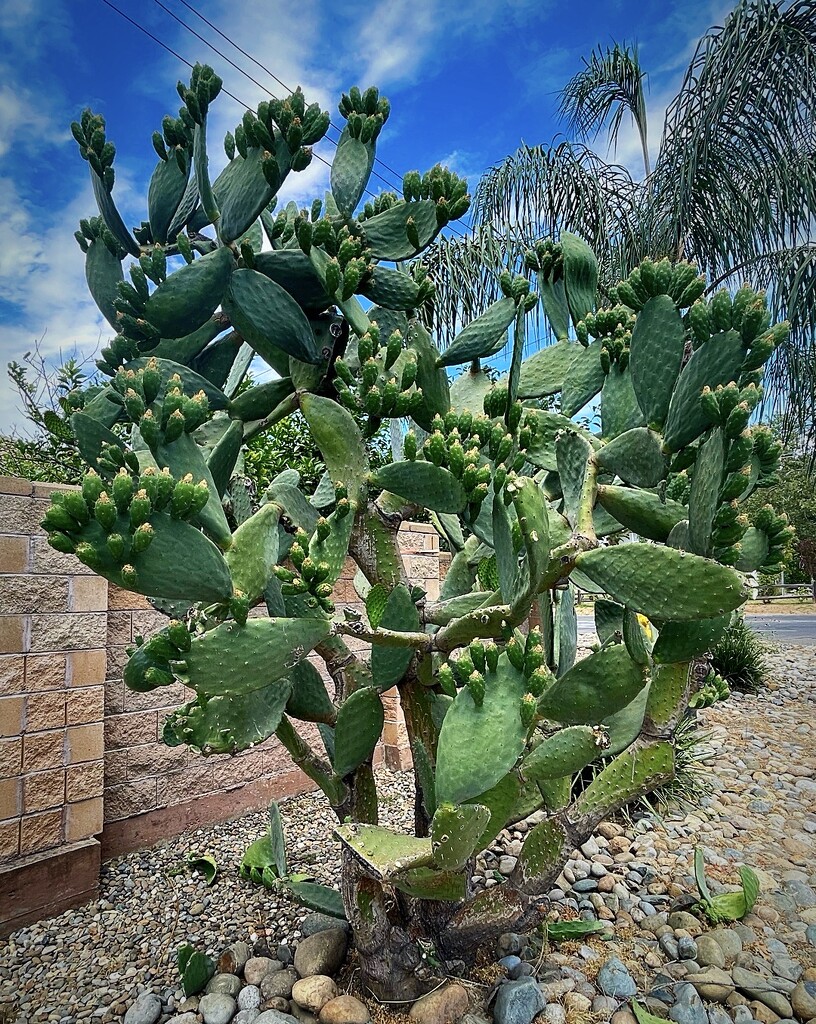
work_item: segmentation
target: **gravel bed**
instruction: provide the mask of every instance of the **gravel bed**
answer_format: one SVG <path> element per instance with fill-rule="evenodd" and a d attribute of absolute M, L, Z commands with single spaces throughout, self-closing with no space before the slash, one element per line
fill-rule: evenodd
<path fill-rule="evenodd" d="M 567 999 L 567 1005 L 627 1024 L 631 1015 L 597 983 L 597 973 L 613 951 L 633 974 L 639 991 L 659 1002 L 661 987 L 694 1003 L 684 979 L 709 969 L 685 923 L 668 917 L 672 901 L 693 889 L 691 866 L 694 844 L 703 843 L 714 892 L 736 879 L 735 865 L 743 861 L 758 869 L 764 887 L 759 907 L 740 927 L 745 929 L 742 968 L 775 978 L 793 975 L 812 986 L 816 977 L 816 879 L 812 840 L 816 832 L 816 759 L 811 726 L 816 698 L 816 650 L 788 645 L 770 656 L 773 686 L 758 696 L 737 696 L 700 714 L 709 734 L 711 792 L 696 810 L 602 824 L 596 836 L 575 852 L 550 896 L 556 914 L 606 920 L 616 936 L 612 942 L 592 942 L 548 957 L 539 981 L 561 1005 L 571 991 L 587 1000 Z M 161 997 L 164 1022 L 181 1003 L 174 952 L 185 940 L 215 955 L 237 939 L 268 947 L 297 942 L 305 912 L 288 900 L 239 880 L 237 867 L 246 845 L 266 832 L 265 813 L 258 812 L 235 821 L 189 832 L 156 848 L 115 859 L 103 865 L 100 900 L 15 932 L 0 949 L 0 1022 L 74 1024 L 78 1021 L 117 1022 L 140 993 L 154 992 Z M 333 820 L 322 798 L 308 795 L 286 801 L 283 812 L 291 866 L 331 885 L 336 879 L 340 860 L 330 837 Z M 478 861 L 476 884 L 493 886 L 511 871 L 530 821 L 505 832 Z M 383 824 L 406 830 L 411 827 L 411 775 L 378 773 Z M 749 1000 L 736 992 L 723 1021 L 713 1013 L 674 1015 L 679 1024 L 775 1023 L 779 1015 L 746 1008 Z M 190 851 L 213 853 L 220 867 L 214 887 L 183 867 Z M 545 1014 L 549 1024 L 564 1024 L 554 1009 Z"/>

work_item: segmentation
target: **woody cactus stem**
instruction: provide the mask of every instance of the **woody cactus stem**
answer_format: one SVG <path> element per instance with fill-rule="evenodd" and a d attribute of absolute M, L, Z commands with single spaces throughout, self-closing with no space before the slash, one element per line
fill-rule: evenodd
<path fill-rule="evenodd" d="M 157 154 L 144 223 L 129 231 L 114 205 L 114 154 L 102 118 L 87 111 L 72 129 L 91 173 L 99 213 L 78 231 L 94 299 L 117 332 L 98 363 L 108 381 L 71 396 L 73 429 L 89 469 L 80 492 L 57 492 L 43 521 L 51 545 L 177 617 L 131 652 L 124 681 L 139 692 L 182 682 L 191 699 L 167 718 L 163 739 L 209 754 L 239 752 L 275 736 L 335 809 L 342 857 L 342 906 L 354 929 L 364 981 L 382 998 L 409 998 L 431 986 L 448 959 L 471 960 L 480 941 L 539 921 L 539 903 L 569 854 L 607 814 L 673 776 L 673 733 L 693 690 L 688 666 L 712 648 L 747 594 L 742 573 L 779 565 L 792 531 L 769 505 L 748 519 L 740 505 L 754 490 L 774 483 L 780 448 L 753 415 L 762 394 L 762 367 L 788 327 L 771 323 L 764 296 L 748 288 L 703 299 L 705 283 L 692 264 L 645 261 L 598 307 L 596 257 L 578 236 L 542 241 L 526 256 L 558 342 L 523 360 L 525 317 L 540 301 L 524 276 L 501 275 L 502 296 L 441 353 L 415 313 L 433 294 L 433 283 L 414 258 L 469 204 L 466 183 L 444 168 L 406 174 L 403 196 L 385 192 L 359 210 L 390 108 L 375 88 L 349 90 L 339 105 L 344 127 L 325 198 L 274 212 L 284 178 L 305 168 L 329 116 L 297 92 L 249 111 L 225 141 L 228 166 L 209 183 L 206 122 L 221 81 L 203 66 L 178 90 L 184 105 L 152 138 Z M 297 410 L 323 456 L 326 472 L 312 495 L 289 469 L 252 502 L 241 482 L 242 450 L 248 441 Z M 411 744 L 416 795 L 414 836 L 379 827 L 373 756 L 383 731 L 385 691 L 399 695 Z M 421 510 L 453 553 L 439 596 L 425 594 L 399 553 L 398 530 Z M 470 883 L 472 859 L 509 825 L 538 809 L 545 817 L 527 834 L 515 872 L 503 885 L 474 895 Z M 244 875 L 340 914 L 339 893 L 287 875 L 279 836 L 246 862 Z M 573 587 L 605 594 L 595 606 L 599 648 L 577 663 Z M 372 472 L 365 441 L 391 420 L 409 421 L 394 459 Z M 357 564 L 359 603 L 336 608 L 336 585 L 348 557 Z M 269 364 L 273 379 L 247 387 L 244 376 L 253 356 Z M 592 434 L 571 420 L 592 401 L 600 410 L 600 430 Z M 497 382 L 481 366 L 509 346 L 508 375 Z M 315 726 L 320 739 L 306 741 L 300 722 Z M 541 628 L 524 629 L 533 608 Z M 543 411 L 544 396 L 561 407 Z"/>

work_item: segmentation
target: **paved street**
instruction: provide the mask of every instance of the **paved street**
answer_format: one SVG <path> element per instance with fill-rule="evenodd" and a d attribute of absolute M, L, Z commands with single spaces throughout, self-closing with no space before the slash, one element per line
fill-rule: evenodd
<path fill-rule="evenodd" d="M 747 614 L 746 619 L 753 628 L 762 633 L 770 634 L 773 639 L 811 646 L 816 646 L 816 615 L 775 614 L 771 612 L 767 614 Z M 594 632 L 593 617 L 588 615 L 578 615 L 578 633 L 585 634 Z"/>

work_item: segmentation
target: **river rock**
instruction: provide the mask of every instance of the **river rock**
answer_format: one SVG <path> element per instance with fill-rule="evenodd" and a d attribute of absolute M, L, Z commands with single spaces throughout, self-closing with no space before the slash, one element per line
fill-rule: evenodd
<path fill-rule="evenodd" d="M 773 980 L 755 972 L 739 967 L 733 967 L 732 976 L 736 987 L 753 999 L 760 1002 L 772 1010 L 779 1017 L 790 1017 L 793 1012 L 790 1002 L 782 993 L 776 990 Z"/>
<path fill-rule="evenodd" d="M 280 970 L 281 966 L 280 962 L 268 957 L 260 956 L 249 958 L 244 965 L 244 977 L 247 984 L 252 985 L 259 986 L 264 976 L 268 973 L 275 970 Z"/>
<path fill-rule="evenodd" d="M 467 1011 L 469 1003 L 467 991 L 460 984 L 452 983 L 430 993 L 415 1001 L 409 1012 L 409 1016 L 422 1024 L 456 1024 Z"/>
<path fill-rule="evenodd" d="M 300 1007 L 318 1015 L 324 1005 L 338 996 L 338 989 L 332 978 L 325 975 L 310 975 L 295 983 L 292 990 L 292 998 Z"/>
<path fill-rule="evenodd" d="M 342 964 L 345 957 L 347 945 L 347 933 L 340 927 L 318 932 L 301 940 L 296 949 L 294 957 L 294 967 L 301 978 L 317 975 L 333 975 Z"/>
<path fill-rule="evenodd" d="M 241 989 L 241 981 L 235 974 L 227 973 L 221 973 L 213 976 L 207 984 L 205 992 L 209 994 L 215 993 L 229 995 L 235 997 Z"/>
<path fill-rule="evenodd" d="M 726 959 L 726 961 L 732 960 L 743 951 L 743 940 L 735 929 L 717 928 L 705 934 L 702 938 L 710 939 L 717 943 Z"/>
<path fill-rule="evenodd" d="M 518 980 L 506 982 L 499 987 L 496 997 L 493 1013 L 495 1024 L 531 1024 L 532 1020 L 542 1011 L 545 1005 L 545 999 L 536 981 L 532 978 L 523 978 Z"/>
<path fill-rule="evenodd" d="M 683 983 L 678 985 L 676 991 L 676 1002 L 669 1012 L 670 1019 L 680 1024 L 708 1024 L 708 1018 L 700 996 L 694 986 L 690 984 Z"/>
<path fill-rule="evenodd" d="M 259 1007 L 240 1009 L 233 1019 L 231 1024 L 254 1024 L 254 1021 L 259 1017 L 261 1012 Z M 197 1018 L 193 1019 L 197 1022 Z"/>
<path fill-rule="evenodd" d="M 167 1024 L 198 1024 L 198 1016 L 195 1012 L 189 1011 L 174 1016 L 167 1021 Z"/>
<path fill-rule="evenodd" d="M 232 996 L 221 993 L 210 993 L 203 995 L 198 1006 L 205 1024 L 227 1024 L 236 1013 L 237 1005 L 235 1000 Z"/>
<path fill-rule="evenodd" d="M 809 1021 L 816 1017 L 816 981 L 804 981 L 798 983 L 791 993 L 790 1000 L 796 1017 L 803 1021 Z"/>
<path fill-rule="evenodd" d="M 297 1018 L 290 1014 L 274 1009 L 268 1009 L 261 1012 L 259 1016 L 255 1017 L 253 1024 L 297 1024 Z"/>
<path fill-rule="evenodd" d="M 726 956 L 720 944 L 713 938 L 711 934 L 705 933 L 696 939 L 697 955 L 696 960 L 703 966 L 707 967 L 724 968 L 726 964 Z"/>
<path fill-rule="evenodd" d="M 617 1011 L 611 1016 L 610 1024 L 637 1024 L 637 1021 L 633 1013 L 627 1009 L 623 1008 Z"/>
<path fill-rule="evenodd" d="M 703 928 L 701 922 L 693 915 L 685 911 L 674 911 L 668 916 L 668 925 L 675 930 L 683 930 L 689 933 L 690 936 L 695 937 L 703 933 Z"/>
<path fill-rule="evenodd" d="M 154 1024 L 160 1017 L 162 1010 L 161 998 L 151 992 L 143 992 L 129 1008 L 124 1015 L 124 1024 Z"/>
<path fill-rule="evenodd" d="M 362 1001 L 348 994 L 342 994 L 328 1001 L 320 1010 L 319 1017 L 321 1024 L 368 1024 L 370 1017 L 368 1009 Z"/>
<path fill-rule="evenodd" d="M 693 986 L 703 999 L 720 1002 L 725 1000 L 734 990 L 734 983 L 730 974 L 720 968 L 710 965 L 705 971 L 687 975 L 685 980 Z"/>
<path fill-rule="evenodd" d="M 747 1007 L 752 1014 L 752 1018 L 760 1024 L 778 1024 L 780 1017 L 770 1008 L 761 1002 L 756 1000 L 749 1003 Z"/>
<path fill-rule="evenodd" d="M 287 968 L 283 970 L 269 972 L 262 977 L 260 984 L 261 994 L 265 1000 L 276 998 L 290 999 L 293 987 L 299 976 L 293 968 Z"/>
<path fill-rule="evenodd" d="M 635 995 L 637 991 L 637 986 L 631 974 L 620 959 L 616 957 L 611 957 L 603 965 L 598 973 L 597 984 L 601 991 L 606 995 L 621 999 L 626 999 Z"/>
<path fill-rule="evenodd" d="M 239 1010 L 259 1008 L 262 998 L 260 990 L 257 986 L 248 985 L 241 989 L 237 996 L 237 1003 Z"/>
<path fill-rule="evenodd" d="M 539 1019 L 546 1024 L 566 1024 L 566 1010 L 558 1003 L 553 1002 L 546 1005 Z"/>
<path fill-rule="evenodd" d="M 322 931 L 333 930 L 339 928 L 347 932 L 350 931 L 350 926 L 347 921 L 325 914 L 315 912 L 307 915 L 301 924 L 300 928 L 302 936 L 305 938 Z"/>
<path fill-rule="evenodd" d="M 217 964 L 217 971 L 220 973 L 240 974 L 251 956 L 251 950 L 248 944 L 242 941 L 237 941 L 228 946 L 220 955 Z"/>

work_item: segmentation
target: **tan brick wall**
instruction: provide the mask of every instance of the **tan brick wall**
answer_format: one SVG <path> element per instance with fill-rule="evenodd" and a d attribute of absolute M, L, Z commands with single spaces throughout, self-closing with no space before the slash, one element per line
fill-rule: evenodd
<path fill-rule="evenodd" d="M 53 486 L 0 477 L 0 863 L 52 851 L 66 844 L 87 839 L 100 832 L 103 785 L 103 720 L 102 681 L 107 635 L 107 585 L 75 560 L 51 550 L 38 524 L 49 504 Z"/>
<path fill-rule="evenodd" d="M 212 797 L 270 780 L 292 778 L 292 766 L 287 753 L 275 738 L 241 755 L 204 758 L 184 748 L 169 748 L 160 739 L 166 713 L 191 697 L 181 684 L 142 694 L 128 690 L 121 679 L 128 649 L 138 635 L 148 636 L 167 621 L 145 599 L 121 590 L 92 574 L 74 558 L 51 550 L 38 523 L 49 505 L 53 486 L 0 477 L 0 865 L 74 844 L 99 834 L 105 825 L 203 798 Z M 435 600 L 447 561 L 439 552 L 436 531 L 428 524 L 407 524 L 399 535 L 400 548 L 412 577 Z M 407 767 L 410 751 L 396 691 L 385 694 L 384 757 L 393 767 Z M 353 583 L 356 567 L 349 559 L 334 592 L 337 605 L 364 609 Z M 321 746 L 315 727 L 300 725 L 310 741 Z"/>

